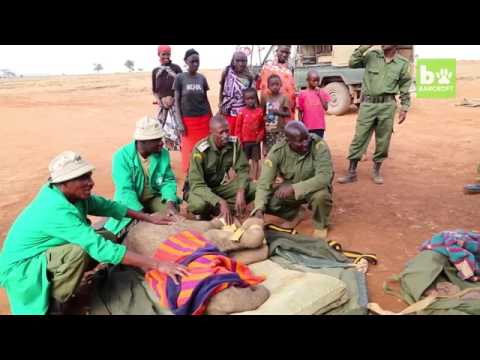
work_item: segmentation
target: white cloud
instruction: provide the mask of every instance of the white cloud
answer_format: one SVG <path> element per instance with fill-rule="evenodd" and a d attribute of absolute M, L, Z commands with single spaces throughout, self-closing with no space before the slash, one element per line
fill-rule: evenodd
<path fill-rule="evenodd" d="M 80 74 L 93 72 L 93 63 L 101 63 L 105 72 L 124 72 L 128 69 L 123 65 L 127 59 L 133 60 L 137 69 L 151 70 L 158 64 L 157 45 L 1 45 L 0 50 L 0 68 L 10 69 L 19 74 Z M 234 45 L 215 46 L 209 45 L 173 45 L 172 50 L 172 60 L 181 66 L 184 64 L 183 57 L 186 50 L 193 47 L 201 54 L 201 68 L 221 68 L 227 65 L 235 48 Z"/>
<path fill-rule="evenodd" d="M 458 60 L 480 60 L 480 45 L 415 45 L 415 53 L 418 57 L 429 58 L 455 58 Z"/>
<path fill-rule="evenodd" d="M 157 45 L 0 45 L 0 69 L 4 68 L 9 69 L 19 74 L 80 74 L 93 72 L 93 63 L 102 63 L 105 72 L 124 72 L 128 69 L 123 65 L 127 59 L 134 60 L 136 68 L 141 68 L 145 70 L 150 70 L 158 64 L 156 52 Z M 236 45 L 172 45 L 172 60 L 183 67 L 183 56 L 186 50 L 192 47 L 199 51 L 201 59 L 201 69 L 217 69 L 225 67 L 229 63 Z M 459 59 L 480 59 L 480 45 L 417 45 L 415 51 L 419 57 L 455 57 Z"/>

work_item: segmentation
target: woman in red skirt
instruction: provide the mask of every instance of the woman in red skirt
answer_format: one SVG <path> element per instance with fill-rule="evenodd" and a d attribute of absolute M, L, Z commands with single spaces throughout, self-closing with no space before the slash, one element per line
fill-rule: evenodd
<path fill-rule="evenodd" d="M 212 113 L 210 104 L 207 95 L 209 88 L 206 77 L 201 74 L 197 73 L 200 61 L 198 52 L 192 48 L 186 52 L 184 59 L 188 67 L 188 71 L 177 75 L 173 87 L 175 94 L 175 104 L 178 121 L 181 126 L 182 139 L 181 143 L 182 165 L 182 170 L 187 173 L 189 164 L 190 156 L 196 143 L 209 135 L 209 122 Z"/>

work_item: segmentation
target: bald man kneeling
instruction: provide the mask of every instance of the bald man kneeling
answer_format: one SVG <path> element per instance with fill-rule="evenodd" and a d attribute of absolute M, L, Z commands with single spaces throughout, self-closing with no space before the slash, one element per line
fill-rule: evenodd
<path fill-rule="evenodd" d="M 326 239 L 330 213 L 333 205 L 332 196 L 332 183 L 334 174 L 330 151 L 325 141 L 316 135 L 309 133 L 304 124 L 298 121 L 291 121 L 285 128 L 286 141 L 274 145 L 265 160 L 257 187 L 255 199 L 255 207 L 252 214 L 261 218 L 267 213 L 281 217 L 287 220 L 293 220 L 298 213 L 302 204 L 307 204 L 313 213 L 313 219 L 315 227 L 314 236 L 319 238 Z M 280 185 L 274 185 L 276 177 L 281 177 L 284 182 Z"/>

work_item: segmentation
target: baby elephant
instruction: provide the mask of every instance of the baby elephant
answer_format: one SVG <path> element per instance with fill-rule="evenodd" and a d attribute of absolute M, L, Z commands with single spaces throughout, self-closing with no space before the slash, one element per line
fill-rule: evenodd
<path fill-rule="evenodd" d="M 263 220 L 256 218 L 249 218 L 240 226 L 242 234 L 238 242 L 233 240 L 235 232 L 231 230 L 222 230 L 224 224 L 216 218 L 210 222 L 204 221 L 183 220 L 168 226 L 162 226 L 141 222 L 131 228 L 125 240 L 125 245 L 131 250 L 143 254 L 151 256 L 162 242 L 170 236 L 185 230 L 195 230 L 203 234 L 203 236 L 216 246 L 220 251 L 225 252 L 231 257 L 248 265 L 249 264 L 262 261 L 268 258 L 268 247 L 265 242 L 263 226 L 264 226 Z"/>
<path fill-rule="evenodd" d="M 264 239 L 263 220 L 255 218 L 245 220 L 238 233 L 232 230 L 222 230 L 224 224 L 217 219 L 208 222 L 202 221 L 183 220 L 168 226 L 162 226 L 141 222 L 131 228 L 125 240 L 125 244 L 129 249 L 145 255 L 152 256 L 161 243 L 169 237 L 185 230 L 196 230 L 223 252 L 227 253 L 231 257 L 247 265 L 268 259 L 268 247 Z M 239 312 L 255 310 L 267 300 L 270 294 L 263 285 L 242 288 L 232 286 L 211 297 L 210 301 L 207 307 L 206 314 L 215 315 L 224 315 Z M 241 234 L 240 239 L 236 239 Z"/>

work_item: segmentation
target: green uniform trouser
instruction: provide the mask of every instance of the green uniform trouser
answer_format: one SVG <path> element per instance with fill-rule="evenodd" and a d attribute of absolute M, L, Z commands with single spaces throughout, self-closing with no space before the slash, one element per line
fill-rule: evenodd
<path fill-rule="evenodd" d="M 328 227 L 329 223 L 329 218 L 333 204 L 332 193 L 330 187 L 316 192 L 308 194 L 301 199 L 297 200 L 293 199 L 280 199 L 274 196 L 272 196 L 267 205 L 265 212 L 269 214 L 275 215 L 290 221 L 296 217 L 302 204 L 308 204 L 313 213 L 313 221 L 316 229 L 323 229 Z"/>
<path fill-rule="evenodd" d="M 149 213 L 160 213 L 162 214 L 166 212 L 167 208 L 167 202 L 163 200 L 159 197 L 155 197 L 145 202 L 142 202 L 142 204 Z"/>
<path fill-rule="evenodd" d="M 375 130 L 376 149 L 373 158 L 373 162 L 381 162 L 387 158 L 394 124 L 394 118 L 396 110 L 396 101 L 384 103 L 361 103 L 357 121 L 355 135 L 350 146 L 348 159 L 360 161 L 367 149 L 369 142 Z"/>
<path fill-rule="evenodd" d="M 196 215 L 210 215 L 214 209 L 214 206 L 206 201 L 204 199 L 201 193 L 190 192 L 188 196 L 188 211 Z M 237 192 L 239 188 L 238 180 L 236 179 L 231 182 L 225 185 L 221 185 L 210 190 L 214 193 L 226 201 L 232 209 L 235 205 Z M 256 187 L 253 182 L 248 182 L 247 186 L 245 190 L 245 196 L 247 204 L 254 200 L 255 196 Z"/>
<path fill-rule="evenodd" d="M 71 297 L 79 285 L 85 271 L 87 271 L 92 261 L 88 254 L 79 246 L 73 244 L 68 244 L 51 248 L 46 251 L 47 261 L 47 269 L 51 285 L 51 297 L 59 302 L 64 303 Z M 101 230 L 96 232 L 107 240 L 116 241 L 115 234 L 105 230 Z"/>

